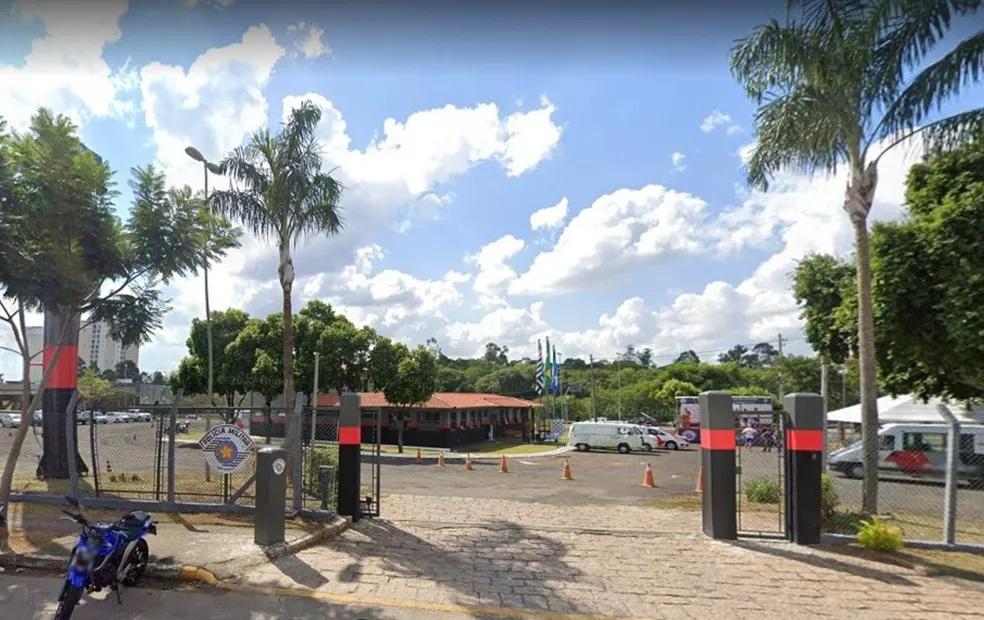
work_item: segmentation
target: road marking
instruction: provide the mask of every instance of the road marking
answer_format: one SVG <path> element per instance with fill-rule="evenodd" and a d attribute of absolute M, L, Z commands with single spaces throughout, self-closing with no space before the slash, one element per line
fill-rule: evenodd
<path fill-rule="evenodd" d="M 543 620 L 612 620 L 612 616 L 559 613 L 545 610 L 536 610 L 501 607 L 492 607 L 410 601 L 330 593 L 312 590 L 218 582 L 215 587 L 231 591 L 238 591 L 277 596 L 304 598 L 334 603 L 421 610 L 433 612 L 468 614 L 474 617 L 485 616 L 515 618 L 537 618 Z"/>
<path fill-rule="evenodd" d="M 539 465 L 539 463 L 528 461 L 520 460 L 519 462 L 526 465 L 530 465 L 534 466 Z"/>

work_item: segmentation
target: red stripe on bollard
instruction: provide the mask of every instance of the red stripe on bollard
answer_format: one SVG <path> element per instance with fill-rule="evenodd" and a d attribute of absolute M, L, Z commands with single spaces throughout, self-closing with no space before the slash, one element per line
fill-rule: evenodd
<path fill-rule="evenodd" d="M 702 428 L 700 432 L 701 448 L 711 450 L 726 450 L 735 451 L 736 447 L 736 431 L 732 429 L 710 429 Z"/>
<path fill-rule="evenodd" d="M 798 430 L 792 429 L 787 431 L 787 446 L 790 451 L 815 452 L 823 452 L 825 445 L 825 434 L 823 430 Z"/>
<path fill-rule="evenodd" d="M 361 427 L 339 427 L 339 445 L 359 445 L 361 442 Z"/>

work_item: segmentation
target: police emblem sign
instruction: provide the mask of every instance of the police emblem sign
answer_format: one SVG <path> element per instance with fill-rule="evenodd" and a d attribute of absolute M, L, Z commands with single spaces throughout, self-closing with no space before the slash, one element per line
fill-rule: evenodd
<path fill-rule="evenodd" d="M 232 474 L 237 472 L 246 464 L 252 453 L 254 442 L 246 432 L 234 425 L 227 424 L 214 427 L 207 432 L 198 443 L 204 453 L 207 462 L 218 474 Z"/>

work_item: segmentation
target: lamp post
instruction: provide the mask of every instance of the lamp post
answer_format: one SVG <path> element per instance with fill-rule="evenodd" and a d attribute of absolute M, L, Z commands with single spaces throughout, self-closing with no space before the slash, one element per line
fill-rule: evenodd
<path fill-rule="evenodd" d="M 207 381 L 207 390 L 211 404 L 214 406 L 213 384 L 214 374 L 214 362 L 211 315 L 210 310 L 209 283 L 209 269 L 207 257 L 208 247 L 210 241 L 211 221 L 209 221 L 206 242 L 205 257 L 203 263 L 203 268 L 205 295 L 208 360 Z M 208 185 L 209 171 L 218 175 L 222 175 L 221 169 L 215 164 L 208 161 L 196 147 L 188 146 L 184 152 L 195 161 L 202 163 L 204 174 L 204 192 L 206 208 L 210 217 L 212 213 L 208 198 Z M 206 432 L 211 429 L 211 409 L 206 416 Z M 206 481 L 210 480 L 210 468 L 206 465 Z"/>

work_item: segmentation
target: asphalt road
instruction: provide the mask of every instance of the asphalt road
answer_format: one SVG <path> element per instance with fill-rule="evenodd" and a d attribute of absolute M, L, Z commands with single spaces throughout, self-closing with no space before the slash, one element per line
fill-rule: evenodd
<path fill-rule="evenodd" d="M 655 499 L 694 494 L 700 459 L 700 448 L 676 451 L 636 452 L 626 455 L 610 452 L 568 453 L 561 456 L 532 458 L 519 455 L 509 457 L 509 474 L 499 474 L 496 459 L 475 459 L 473 471 L 465 471 L 460 461 L 450 461 L 444 469 L 435 466 L 435 459 L 427 459 L 425 465 L 417 465 L 413 459 L 385 459 L 381 467 L 381 492 L 437 496 L 496 498 L 560 505 L 582 505 L 622 503 L 637 504 Z M 102 488 L 126 491 L 133 497 L 149 497 L 131 491 L 152 489 L 156 423 L 134 422 L 97 426 Z M 885 480 L 880 485 L 879 501 L 882 512 L 940 517 L 945 494 L 941 484 L 918 484 Z M 211 482 L 205 482 L 202 453 L 191 446 L 176 451 L 179 487 L 189 501 L 210 501 L 206 495 L 222 493 L 221 478 L 214 475 Z M 742 485 L 761 476 L 780 481 L 779 453 L 754 448 L 741 450 Z M 959 493 L 959 520 L 984 522 L 984 490 L 961 489 Z M 42 448 L 33 433 L 26 440 L 19 462 L 18 478 L 32 477 Z M 850 506 L 860 506 L 861 482 L 833 474 L 832 479 L 843 504 Z M 78 426 L 82 459 L 92 466 L 88 426 Z M 4 429 L 0 431 L 0 460 L 6 457 L 14 430 Z M 641 486 L 646 464 L 652 465 L 657 488 L 649 489 Z M 575 481 L 569 482 L 560 480 L 564 459 L 569 460 Z M 204 419 L 192 421 L 192 432 L 204 431 Z M 246 480 L 247 472 L 233 477 L 233 487 Z M 364 465 L 363 483 L 368 485 L 368 466 Z M 117 480 L 111 480 L 107 465 L 113 470 Z"/>
<path fill-rule="evenodd" d="M 244 591 L 223 591 L 191 588 L 165 589 L 163 584 L 149 583 L 144 587 L 125 590 L 123 605 L 119 605 L 114 598 L 107 598 L 105 592 L 86 597 L 72 616 L 73 620 L 172 620 L 194 618 L 210 618 L 214 620 L 419 620 L 423 611 L 417 608 L 334 602 L 301 597 L 261 595 Z M 3 618 L 22 620 L 50 620 L 55 610 L 62 580 L 54 577 L 25 574 L 0 574 L 0 607 Z M 463 613 L 426 610 L 425 617 L 437 620 L 459 620 L 494 617 Z"/>

